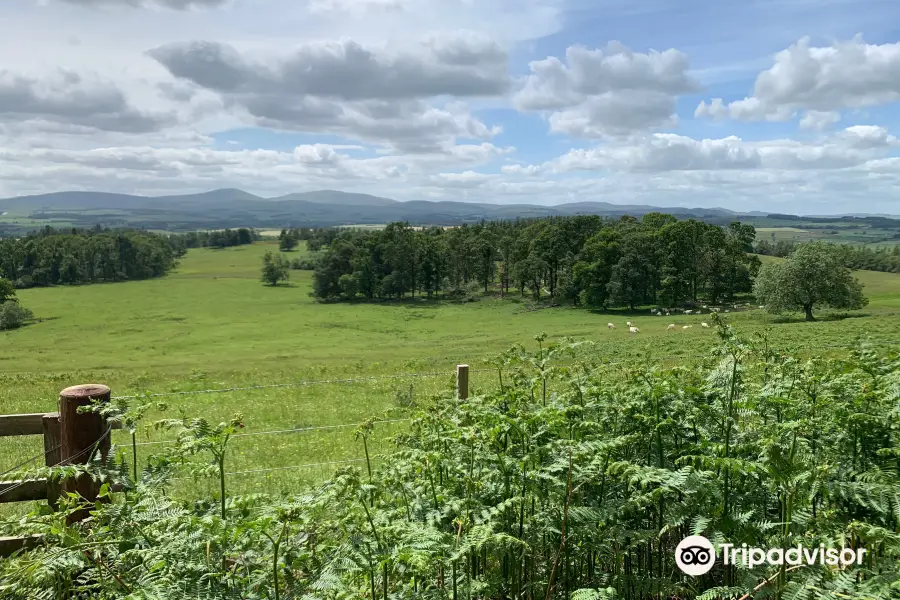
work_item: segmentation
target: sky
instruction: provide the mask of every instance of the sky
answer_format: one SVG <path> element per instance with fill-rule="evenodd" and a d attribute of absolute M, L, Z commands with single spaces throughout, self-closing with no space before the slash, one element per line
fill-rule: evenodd
<path fill-rule="evenodd" d="M 875 213 L 900 214 L 900 13 L 895 0 L 457 0 L 2 0 L 0 22 L 0 197 L 73 190 L 163 195 L 236 187 L 264 197 L 322 189 L 367 193 L 403 200 L 442 200 L 543 204 L 591 201 L 671 207 L 710 207 L 800 214 Z"/>

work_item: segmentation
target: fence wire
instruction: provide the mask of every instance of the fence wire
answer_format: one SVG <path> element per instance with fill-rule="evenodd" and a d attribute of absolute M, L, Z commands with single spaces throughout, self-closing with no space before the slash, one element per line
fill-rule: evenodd
<path fill-rule="evenodd" d="M 237 475 L 256 474 L 274 471 L 295 470 L 306 468 L 329 466 L 334 465 L 356 463 L 370 461 L 374 461 L 382 455 L 375 455 L 368 458 L 364 458 L 329 461 L 314 463 L 308 463 L 278 467 L 256 469 L 230 472 L 227 472 L 223 475 L 230 476 Z M 189 480 L 194 479 L 191 477 L 178 477 L 171 480 L 176 481 Z"/>
<path fill-rule="evenodd" d="M 448 376 L 452 373 L 440 372 L 431 372 L 429 373 L 409 373 L 395 375 L 323 380 L 312 380 L 275 384 L 269 384 L 250 386 L 166 392 L 120 396 L 116 396 L 111 399 L 115 400 L 146 399 L 160 397 L 231 392 L 294 387 L 302 387 L 325 384 L 340 384 L 421 377 L 431 377 Z"/>
<path fill-rule="evenodd" d="M 75 460 L 88 453 L 93 454 L 105 438 L 110 435 L 113 428 L 110 424 L 104 433 L 93 443 L 74 455 L 62 459 L 55 464 L 47 468 L 54 468 Z M 31 481 L 36 481 L 33 479 L 24 479 L 4 489 L 0 490 L 0 497 L 22 486 Z M 47 450 L 48 453 L 56 449 Z"/>
<path fill-rule="evenodd" d="M 402 374 L 351 378 L 316 380 L 309 380 L 293 382 L 195 390 L 187 390 L 116 396 L 112 396 L 113 400 L 149 399 L 154 398 L 188 395 L 195 395 L 283 388 L 302 387 L 330 384 L 346 384 L 386 380 L 454 376 L 454 372 L 425 372 L 423 373 L 406 373 Z M 900 347 L 900 341 L 893 341 L 886 340 L 882 342 L 869 344 L 878 347 Z M 683 355 L 671 355 L 667 356 L 652 357 L 653 360 L 659 361 L 691 358 Z M 635 357 L 630 359 L 604 363 L 603 366 L 612 366 L 639 361 L 641 357 Z M 847 348 L 847 344 L 816 344 L 815 348 Z M 469 369 L 469 373 L 497 372 L 498 368 Z M 559 367 L 573 366 L 572 363 L 557 363 L 549 366 Z"/>
<path fill-rule="evenodd" d="M 118 396 L 114 396 L 113 400 L 126 400 L 235 392 L 334 384 L 346 384 L 388 380 L 437 377 L 453 377 L 455 372 L 423 372 L 390 375 L 318 380 L 310 380 L 282 383 L 195 390 L 187 390 Z M 235 438 L 255 436 L 300 433 L 329 430 L 335 430 L 359 426 L 362 422 L 354 422 L 333 425 L 302 427 L 242 433 L 231 436 Z M 1 474 L 0 479 L 13 472 L 58 449 L 60 445 L 33 456 Z M 633 358 L 604 363 L 600 366 L 615 366 L 634 363 L 643 360 L 640 356 Z M 883 340 L 870 343 L 871 346 L 895 348 L 900 347 L 900 341 Z M 653 361 L 680 360 L 690 358 L 683 355 L 652 356 Z M 136 443 L 135 446 L 145 446 L 171 444 L 177 440 L 157 440 Z M 246 473 L 331 464 L 335 463 L 312 463 L 308 465 L 298 465 L 294 467 L 282 467 L 249 471 Z M 468 373 L 497 373 L 500 366 L 491 368 L 470 369 Z M 818 344 L 815 348 L 847 348 L 847 344 Z M 374 421 L 376 424 L 408 422 L 409 418 Z M 574 366 L 574 363 L 552 363 L 549 367 L 563 367 Z M 12 488 L 6 488 L 1 494 Z"/>
<path fill-rule="evenodd" d="M 299 428 L 242 433 L 232 435 L 231 438 L 236 438 L 252 436 L 282 434 L 314 431 L 323 430 L 331 430 L 343 428 L 356 427 L 362 424 L 361 422 L 334 425 L 306 427 Z M 141 446 L 167 444 L 176 442 L 178 440 L 161 440 L 157 441 L 142 442 L 134 444 L 136 446 Z M 374 421 L 373 424 L 407 422 L 411 419 L 406 418 L 402 419 L 394 419 Z"/>

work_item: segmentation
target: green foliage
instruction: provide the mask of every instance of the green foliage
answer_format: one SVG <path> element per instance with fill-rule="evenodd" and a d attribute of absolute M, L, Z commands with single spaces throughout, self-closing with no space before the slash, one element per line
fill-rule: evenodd
<path fill-rule="evenodd" d="M 761 269 L 754 286 L 754 293 L 758 301 L 764 304 L 769 312 L 803 311 L 808 321 L 814 320 L 813 309 L 823 306 L 840 309 L 860 309 L 869 302 L 862 292 L 862 285 L 843 264 L 836 248 L 826 242 L 811 242 L 800 246 L 783 262 L 769 264 Z"/>
<path fill-rule="evenodd" d="M 300 234 L 298 230 L 294 229 L 282 229 L 282 230 L 278 238 L 279 242 L 279 251 L 286 252 L 294 250 L 299 244 L 300 238 Z"/>
<path fill-rule="evenodd" d="M 290 268 L 293 270 L 297 270 L 314 271 L 318 262 L 318 257 L 314 256 L 305 256 L 305 257 L 293 259 L 290 263 Z"/>
<path fill-rule="evenodd" d="M 270 252 L 266 252 L 263 257 L 263 263 L 261 271 L 261 281 L 275 287 L 281 281 L 285 281 L 289 279 L 290 262 L 280 254 L 274 254 Z"/>
<path fill-rule="evenodd" d="M 222 230 L 216 230 L 192 232 L 181 234 L 173 234 L 169 236 L 169 242 L 179 253 L 187 249 L 204 247 L 219 248 L 232 247 L 251 244 L 261 238 L 259 232 L 253 229 L 244 228 L 232 229 L 227 228 Z"/>
<path fill-rule="evenodd" d="M 833 250 L 840 259 L 841 264 L 847 268 L 856 270 L 860 269 L 896 273 L 900 273 L 900 244 L 888 245 L 873 248 L 861 245 L 841 244 L 833 244 Z M 780 240 L 773 244 L 765 240 L 761 240 L 756 243 L 755 250 L 756 254 L 784 257 L 789 256 L 800 244 L 787 240 Z"/>
<path fill-rule="evenodd" d="M 88 230 L 57 230 L 47 227 L 38 232 L 19 238 L 0 239 L 0 277 L 16 282 L 19 287 L 106 282 L 153 278 L 165 275 L 175 266 L 178 252 L 168 237 L 144 231 L 123 230 L 116 231 L 99 228 Z"/>
<path fill-rule="evenodd" d="M 357 283 L 356 293 L 369 300 L 420 294 L 458 296 L 471 285 L 478 285 L 485 294 L 495 285 L 503 295 L 513 286 L 539 300 L 544 296 L 574 304 L 627 306 L 664 301 L 671 305 L 696 301 L 702 293 L 713 302 L 750 290 L 752 278 L 760 264 L 750 253 L 755 232 L 752 227 L 735 222 L 725 228 L 693 220 L 679 221 L 670 215 L 650 213 L 639 222 L 630 217 L 615 221 L 589 216 L 481 223 L 450 229 L 433 228 L 416 230 L 405 223 L 391 223 L 383 231 L 335 231 L 314 274 L 314 295 L 321 300 L 350 299 L 341 280 L 350 275 Z"/>
<path fill-rule="evenodd" d="M 203 500 L 183 505 L 166 493 L 179 470 L 215 477 L 221 468 L 204 469 L 186 458 L 198 455 L 222 456 L 240 418 L 213 428 L 202 419 L 170 421 L 178 434 L 177 449 L 156 459 L 138 484 L 98 505 L 89 524 L 64 526 L 65 512 L 33 515 L 3 524 L 9 532 L 46 534 L 48 543 L 0 562 L 0 594 L 12 600 L 79 598 L 129 599 L 142 598 L 468 599 L 529 598 L 596 600 L 659 598 L 753 598 L 892 599 L 900 589 L 900 425 L 900 358 L 859 343 L 844 361 L 798 359 L 765 338 L 744 339 L 719 321 L 720 342 L 699 368 L 631 366 L 624 380 L 613 376 L 590 344 L 550 343 L 542 333 L 535 352 L 514 346 L 499 359 L 502 388 L 458 401 L 451 392 L 421 403 L 407 431 L 394 439 L 395 450 L 376 465 L 340 469 L 325 484 L 278 499 L 255 495 L 227 499 L 225 520 L 220 506 Z M 688 534 L 703 534 L 711 540 L 764 547 L 851 545 L 868 549 L 865 564 L 839 569 L 814 565 L 795 570 L 766 567 L 718 567 L 699 579 L 682 576 L 673 562 L 675 545 Z M 377 432 L 370 420 L 355 432 L 364 455 Z M 114 464 L 87 467 L 105 481 L 118 476 Z"/>
<path fill-rule="evenodd" d="M 220 485 L 220 496 L 219 501 L 222 519 L 226 520 L 226 504 L 225 465 L 227 445 L 232 436 L 244 427 L 242 414 L 234 414 L 229 421 L 220 423 L 213 428 L 205 419 L 199 418 L 190 419 L 184 415 L 183 409 L 181 419 L 171 419 L 159 421 L 154 425 L 159 429 L 174 431 L 176 435 L 174 443 L 168 449 L 167 454 L 163 457 L 166 462 L 175 462 L 186 465 L 192 476 L 199 477 L 213 473 L 218 477 Z M 208 452 L 211 459 L 211 464 L 185 463 L 185 458 Z"/>
<path fill-rule="evenodd" d="M 8 300 L 0 304 L 0 331 L 16 329 L 23 326 L 34 317 L 32 311 L 23 307 L 17 302 L 13 300 Z"/>
<path fill-rule="evenodd" d="M 0 277 L 0 304 L 10 301 L 15 300 L 16 291 L 12 281 Z"/>

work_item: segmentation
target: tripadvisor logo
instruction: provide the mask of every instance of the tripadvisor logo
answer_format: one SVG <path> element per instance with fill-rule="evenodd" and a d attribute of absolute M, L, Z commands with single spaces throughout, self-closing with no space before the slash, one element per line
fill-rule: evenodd
<path fill-rule="evenodd" d="M 762 564 L 773 565 L 815 565 L 844 566 L 862 564 L 867 549 L 837 548 L 826 548 L 823 543 L 816 547 L 806 547 L 801 544 L 790 548 L 775 548 L 767 550 L 748 546 L 744 543 L 739 547 L 729 543 L 722 543 L 721 548 L 723 555 L 723 565 L 741 565 L 749 569 Z M 679 543 L 675 550 L 675 559 L 678 566 L 686 575 L 699 576 L 711 571 L 717 557 L 715 548 L 709 540 L 702 536 L 688 536 Z"/>
<path fill-rule="evenodd" d="M 692 576 L 699 576 L 705 574 L 713 567 L 716 557 L 715 549 L 710 541 L 706 538 L 702 536 L 688 536 L 681 541 L 676 548 L 675 553 L 675 558 L 677 566 L 685 573 Z"/>

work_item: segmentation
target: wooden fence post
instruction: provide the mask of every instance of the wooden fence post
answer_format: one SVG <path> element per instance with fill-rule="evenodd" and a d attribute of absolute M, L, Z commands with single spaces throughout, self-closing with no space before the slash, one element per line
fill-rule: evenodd
<path fill-rule="evenodd" d="M 60 457 L 64 465 L 85 464 L 98 453 L 105 459 L 108 455 L 111 444 L 107 420 L 97 413 L 78 413 L 78 407 L 91 405 L 93 400 L 109 402 L 112 393 L 107 386 L 96 384 L 86 384 L 66 388 L 60 394 L 59 403 Z M 65 481 L 63 487 L 64 491 L 78 493 L 87 501 L 96 501 L 100 485 L 85 476 Z M 82 520 L 88 516 L 88 510 L 80 510 L 68 518 L 69 523 Z"/>
<path fill-rule="evenodd" d="M 468 379 L 469 369 L 468 365 L 457 365 L 457 393 L 458 399 L 463 400 L 468 399 L 469 388 Z"/>
<path fill-rule="evenodd" d="M 60 464 L 61 460 L 61 452 L 60 429 L 59 413 L 49 413 L 42 416 L 43 439 L 45 455 L 45 462 L 46 466 L 51 467 Z M 47 481 L 47 497 L 49 505 L 56 511 L 61 490 L 60 482 Z"/>

